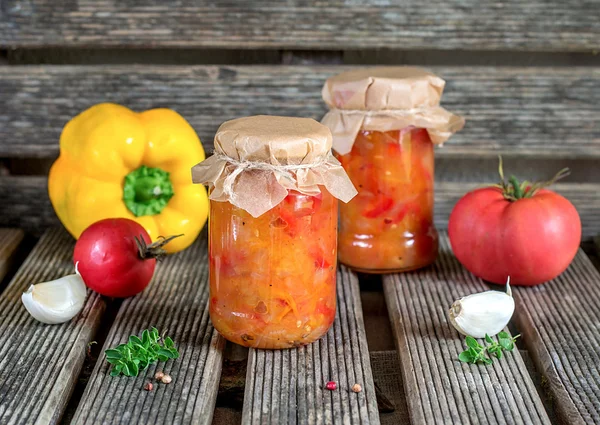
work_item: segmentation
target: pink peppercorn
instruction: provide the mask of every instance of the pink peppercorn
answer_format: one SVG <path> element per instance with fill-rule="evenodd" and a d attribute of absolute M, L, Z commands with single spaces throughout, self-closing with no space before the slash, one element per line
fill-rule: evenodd
<path fill-rule="evenodd" d="M 337 389 L 337 385 L 336 382 L 332 381 L 328 381 L 325 387 L 328 390 L 332 391 Z"/>

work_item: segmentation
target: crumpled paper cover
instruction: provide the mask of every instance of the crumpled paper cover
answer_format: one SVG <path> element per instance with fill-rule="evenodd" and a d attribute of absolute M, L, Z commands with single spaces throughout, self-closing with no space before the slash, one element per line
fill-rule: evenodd
<path fill-rule="evenodd" d="M 464 127 L 465 119 L 448 111 L 438 105 L 446 82 L 435 75 L 420 68 L 408 67 L 377 67 L 344 72 L 328 79 L 322 88 L 322 97 L 330 109 L 320 122 L 331 130 L 333 137 L 333 149 L 340 154 L 344 155 L 350 152 L 359 131 L 386 131 L 399 130 L 411 126 L 426 129 L 433 143 L 442 144 Z"/>
<path fill-rule="evenodd" d="M 194 183 L 208 184 L 210 191 L 210 200 L 228 202 L 248 212 L 254 217 L 258 217 L 279 204 L 287 195 L 289 190 L 295 190 L 304 194 L 314 196 L 320 193 L 320 185 L 324 186 L 332 195 L 344 202 L 351 200 L 357 192 L 338 160 L 331 153 L 332 138 L 330 130 L 325 126 L 312 119 L 270 116 L 256 116 L 232 120 L 222 124 L 215 135 L 215 154 L 192 168 L 192 179 Z"/>

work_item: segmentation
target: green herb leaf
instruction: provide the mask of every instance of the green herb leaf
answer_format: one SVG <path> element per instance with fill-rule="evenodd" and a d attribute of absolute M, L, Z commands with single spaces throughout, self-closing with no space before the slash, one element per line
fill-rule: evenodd
<path fill-rule="evenodd" d="M 493 364 L 493 357 L 500 359 L 503 357 L 503 351 L 510 351 L 514 349 L 514 342 L 520 335 L 512 337 L 506 332 L 501 332 L 497 335 L 498 339 L 498 342 L 494 341 L 490 336 L 486 334 L 484 339 L 487 344 L 484 346 L 480 345 L 475 338 L 468 336 L 464 339 L 467 346 L 467 350 L 459 354 L 459 360 L 466 363 L 470 363 L 474 364 L 481 363 L 488 365 Z"/>
<path fill-rule="evenodd" d="M 499 343 L 502 348 L 507 351 L 512 351 L 514 347 L 514 343 L 513 343 L 512 339 L 499 339 Z"/>
<path fill-rule="evenodd" d="M 465 341 L 468 347 L 473 349 L 477 351 L 479 351 L 483 348 L 473 337 L 469 336 L 468 335 L 465 339 Z"/>
<path fill-rule="evenodd" d="M 472 363 L 474 359 L 472 355 L 469 351 L 463 351 L 463 352 L 459 354 L 459 359 L 461 362 L 468 363 Z"/>
<path fill-rule="evenodd" d="M 150 330 L 143 330 L 141 338 L 135 335 L 130 336 L 127 343 L 105 351 L 106 359 L 108 363 L 114 365 L 110 373 L 112 377 L 121 374 L 128 376 L 137 376 L 141 370 L 145 370 L 149 365 L 154 363 L 158 360 L 163 361 L 170 359 L 175 359 L 179 357 L 179 353 L 175 347 L 173 340 L 167 336 L 161 345 L 159 332 L 155 327 Z"/>

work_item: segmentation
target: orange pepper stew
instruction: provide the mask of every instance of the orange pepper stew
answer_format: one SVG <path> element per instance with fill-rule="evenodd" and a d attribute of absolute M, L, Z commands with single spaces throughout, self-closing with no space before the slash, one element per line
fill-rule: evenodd
<path fill-rule="evenodd" d="M 338 246 L 340 262 L 358 271 L 377 273 L 417 269 L 433 262 L 436 258 L 438 246 L 438 236 L 433 223 L 434 181 L 434 150 L 426 129 L 408 128 L 401 131 L 378 132 L 360 131 L 349 154 L 337 156 L 360 194 L 347 204 L 340 204 L 341 218 Z"/>
<path fill-rule="evenodd" d="M 338 211 L 338 201 L 321 186 L 321 195 L 309 196 L 293 191 L 277 206 L 257 218 L 227 202 L 211 201 L 209 249 L 210 269 L 210 314 L 213 325 L 226 339 L 244 346 L 267 349 L 287 348 L 311 343 L 325 334 L 333 323 L 336 305 L 336 242 Z"/>

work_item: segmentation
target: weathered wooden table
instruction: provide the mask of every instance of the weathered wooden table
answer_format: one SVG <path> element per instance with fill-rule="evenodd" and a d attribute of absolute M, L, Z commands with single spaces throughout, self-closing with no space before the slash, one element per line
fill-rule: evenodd
<path fill-rule="evenodd" d="M 599 421 L 599 339 L 597 329 L 600 300 L 600 273 L 582 251 L 567 272 L 552 282 L 536 288 L 515 288 L 516 309 L 514 323 L 543 382 L 536 388 L 537 373 L 531 374 L 520 351 L 514 351 L 490 367 L 462 364 L 456 359 L 463 348 L 462 339 L 447 321 L 447 308 L 457 297 L 486 289 L 485 284 L 465 271 L 453 257 L 445 234 L 437 264 L 417 272 L 384 276 L 383 288 L 398 354 L 369 352 L 363 316 L 358 277 L 342 266 L 338 272 L 338 309 L 334 326 L 323 339 L 309 346 L 280 351 L 248 350 L 245 381 L 237 384 L 238 391 L 244 388 L 241 422 L 245 424 L 328 423 L 401 423 L 410 419 L 412 423 L 489 423 L 550 424 L 552 418 L 574 425 Z M 151 284 L 141 295 L 116 303 L 91 293 L 81 314 L 68 324 L 51 326 L 38 323 L 23 308 L 19 296 L 32 283 L 56 278 L 72 271 L 73 239 L 61 228 L 44 233 L 0 296 L 0 424 L 56 423 L 67 410 L 69 424 L 140 423 L 211 423 L 219 388 L 231 390 L 231 376 L 220 377 L 226 352 L 224 339 L 212 328 L 207 314 L 208 286 L 206 239 L 204 235 L 189 249 L 162 262 Z M 126 341 L 129 336 L 151 326 L 169 330 L 180 351 L 181 358 L 148 369 L 136 378 L 111 377 L 102 351 Z M 22 239 L 22 232 L 4 229 L 0 232 L 1 252 L 0 270 L 6 271 Z M 170 385 L 156 385 L 152 392 L 143 389 L 158 369 L 167 371 L 174 378 Z M 387 362 L 374 377 L 371 357 Z M 90 349 L 89 342 L 101 338 L 102 350 Z M 324 388 L 327 381 L 336 381 L 338 389 L 330 392 Z M 406 398 L 395 405 L 392 399 L 399 399 L 401 384 Z M 84 363 L 94 368 L 80 379 Z M 363 389 L 357 394 L 350 389 L 357 382 Z M 79 392 L 72 393 L 79 380 Z"/>
<path fill-rule="evenodd" d="M 599 0 L 570 1 L 388 0 L 258 0 L 197 1 L 123 0 L 0 0 L 0 227 L 0 308 L 0 424 L 99 423 L 144 424 L 235 423 L 254 424 L 407 423 L 473 424 L 600 423 L 600 280 L 591 238 L 600 234 L 600 55 Z M 162 262 L 150 287 L 137 297 L 118 302 L 91 295 L 82 314 L 67 325 L 47 326 L 35 322 L 22 307 L 19 294 L 30 284 L 70 273 L 73 240 L 61 229 L 47 198 L 47 170 L 58 154 L 58 135 L 69 118 L 98 102 L 113 101 L 137 110 L 159 107 L 174 108 L 193 124 L 209 153 L 216 128 L 225 120 L 253 114 L 272 114 L 321 118 L 325 110 L 319 91 L 326 78 L 352 65 L 415 64 L 429 67 L 448 81 L 442 105 L 466 117 L 467 127 L 436 153 L 436 226 L 443 231 L 453 204 L 469 189 L 497 179 L 497 154 L 503 154 L 506 171 L 528 179 L 546 179 L 566 165 L 573 174 L 555 187 L 575 204 L 583 221 L 584 249 L 564 275 L 542 287 L 514 290 L 518 308 L 508 330 L 523 334 L 517 350 L 488 367 L 466 365 L 456 361 L 463 342 L 447 321 L 446 310 L 454 299 L 488 287 L 463 270 L 452 256 L 445 235 L 437 264 L 418 272 L 369 279 L 340 268 L 338 276 L 339 308 L 334 326 L 325 338 L 308 347 L 276 352 L 234 349 L 211 328 L 206 309 L 207 280 L 205 235 L 192 248 Z M 170 331 L 181 350 L 181 358 L 162 366 L 175 378 L 172 384 L 147 392 L 141 389 L 155 368 L 136 379 L 108 377 L 103 349 L 125 341 L 128 336 L 153 325 Z M 338 390 L 330 392 L 322 388 L 329 379 L 338 382 Z M 364 388 L 359 394 L 349 390 L 356 382 Z"/>

